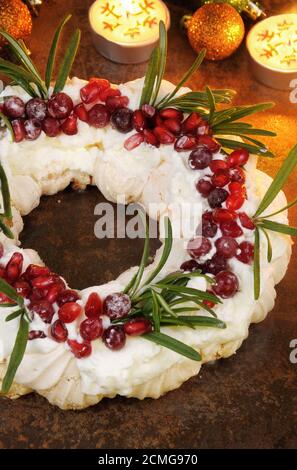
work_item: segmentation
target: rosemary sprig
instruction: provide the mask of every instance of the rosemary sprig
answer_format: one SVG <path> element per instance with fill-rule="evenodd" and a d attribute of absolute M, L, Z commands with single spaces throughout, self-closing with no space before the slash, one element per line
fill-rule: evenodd
<path fill-rule="evenodd" d="M 12 215 L 10 195 L 9 187 L 7 177 L 3 167 L 0 162 L 0 173 L 1 193 L 2 199 L 3 209 L 0 213 L 0 228 L 3 232 L 8 238 L 13 239 L 14 235 L 10 229 L 12 219 Z"/>
<path fill-rule="evenodd" d="M 62 31 L 65 25 L 69 20 L 71 17 L 71 15 L 67 15 L 61 22 L 56 31 L 53 38 L 52 44 L 48 58 L 45 76 L 45 84 L 47 88 L 48 90 L 49 88 L 52 80 L 52 76 L 55 62 L 56 58 L 57 49 Z"/>

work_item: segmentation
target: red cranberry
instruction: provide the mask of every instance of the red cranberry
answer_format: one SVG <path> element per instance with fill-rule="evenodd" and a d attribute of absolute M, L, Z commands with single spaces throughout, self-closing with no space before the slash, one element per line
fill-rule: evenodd
<path fill-rule="evenodd" d="M 40 300 L 38 301 L 34 301 L 29 305 L 29 309 L 33 312 L 39 315 L 42 320 L 46 323 L 51 323 L 54 313 L 54 309 L 52 304 L 45 300 Z"/>
<path fill-rule="evenodd" d="M 12 283 L 16 281 L 17 281 L 21 274 L 23 265 L 23 256 L 21 253 L 17 252 L 12 255 L 12 256 L 7 264 L 5 268 L 5 278 L 6 278 L 8 282 Z"/>
<path fill-rule="evenodd" d="M 199 180 L 198 181 L 196 184 L 196 188 L 199 193 L 204 197 L 208 197 L 214 188 L 213 187 L 213 186 L 209 180 L 203 178 Z"/>
<path fill-rule="evenodd" d="M 25 105 L 22 99 L 16 96 L 13 96 L 5 98 L 3 108 L 4 114 L 10 118 L 14 119 L 19 118 L 23 116 L 25 112 Z"/>
<path fill-rule="evenodd" d="M 77 342 L 79 341 L 67 339 L 69 340 L 67 342 L 71 350 L 75 357 L 79 359 L 90 356 L 92 351 L 92 348 L 90 343 L 85 341 L 82 343 Z"/>
<path fill-rule="evenodd" d="M 67 135 L 74 135 L 78 133 L 77 121 L 77 117 L 75 115 L 71 115 L 63 122 L 61 127 L 62 127 L 63 132 Z"/>
<path fill-rule="evenodd" d="M 221 188 L 214 188 L 210 193 L 208 197 L 208 203 L 211 208 L 216 208 L 221 207 L 222 203 L 227 199 L 228 195 L 228 193 L 225 189 Z"/>
<path fill-rule="evenodd" d="M 133 114 L 133 125 L 136 131 L 141 132 L 147 127 L 147 122 L 146 118 L 141 110 L 135 110 Z"/>
<path fill-rule="evenodd" d="M 60 320 L 64 323 L 70 323 L 74 321 L 78 316 L 82 314 L 83 310 L 81 306 L 75 302 L 67 302 L 62 305 L 59 309 L 58 313 Z"/>
<path fill-rule="evenodd" d="M 173 134 L 175 135 L 179 135 L 181 132 L 181 124 L 179 120 L 175 119 L 166 119 L 163 124 L 165 128 Z"/>
<path fill-rule="evenodd" d="M 183 113 L 180 111 L 174 108 L 164 108 L 166 109 L 162 109 L 159 114 L 162 119 L 172 119 L 182 121 L 183 119 Z"/>
<path fill-rule="evenodd" d="M 187 272 L 191 272 L 195 271 L 199 269 L 199 264 L 194 259 L 190 259 L 190 260 L 184 262 L 180 267 L 181 270 Z"/>
<path fill-rule="evenodd" d="M 125 107 L 127 107 L 129 103 L 129 98 L 126 96 L 108 96 L 106 100 L 106 106 L 108 110 L 108 111 L 112 113 L 115 109 Z"/>
<path fill-rule="evenodd" d="M 196 133 L 196 132 L 201 121 L 202 120 L 200 115 L 198 113 L 194 112 L 189 115 L 182 124 L 182 128 L 184 133 Z"/>
<path fill-rule="evenodd" d="M 80 103 L 74 107 L 74 113 L 81 121 L 86 122 L 88 121 L 88 113 L 83 103 Z"/>
<path fill-rule="evenodd" d="M 232 221 L 236 219 L 237 217 L 237 213 L 231 210 L 220 208 L 218 208 L 213 211 L 213 217 L 214 221 L 219 223 Z"/>
<path fill-rule="evenodd" d="M 178 152 L 188 151 L 192 150 L 198 146 L 196 137 L 189 135 L 182 135 L 176 140 L 174 148 Z"/>
<path fill-rule="evenodd" d="M 125 133 L 126 133 L 130 132 L 133 128 L 133 111 L 127 108 L 122 107 L 115 110 L 111 115 L 111 125 L 120 132 Z"/>
<path fill-rule="evenodd" d="M 231 237 L 228 237 L 225 236 L 218 238 L 215 243 L 216 249 L 217 249 L 217 253 L 225 258 L 231 258 L 235 256 L 237 251 L 238 245 L 235 239 Z"/>
<path fill-rule="evenodd" d="M 245 241 L 239 244 L 239 250 L 240 250 L 236 256 L 237 259 L 243 263 L 247 264 L 251 264 L 253 262 L 254 256 L 254 245 L 249 242 Z"/>
<path fill-rule="evenodd" d="M 91 108 L 88 113 L 88 122 L 92 127 L 99 128 L 103 128 L 108 124 L 110 119 L 110 115 L 106 107 L 102 104 L 97 104 Z"/>
<path fill-rule="evenodd" d="M 243 232 L 239 225 L 234 221 L 230 221 L 228 222 L 224 222 L 220 224 L 220 228 L 224 236 L 236 238 L 241 236 L 243 233 Z"/>
<path fill-rule="evenodd" d="M 207 121 L 203 120 L 202 119 L 198 126 L 197 130 L 197 134 L 198 136 L 202 136 L 210 134 L 210 127 Z"/>
<path fill-rule="evenodd" d="M 160 127 L 155 127 L 154 131 L 153 131 L 155 135 L 160 143 L 165 145 L 169 145 L 173 144 L 175 140 L 175 136 L 169 131 L 164 128 Z"/>
<path fill-rule="evenodd" d="M 233 151 L 229 156 L 227 161 L 229 166 L 230 167 L 234 168 L 235 167 L 244 165 L 248 161 L 249 157 L 249 155 L 248 151 L 242 148 L 241 148 Z"/>
<path fill-rule="evenodd" d="M 20 142 L 25 139 L 26 135 L 26 133 L 24 125 L 24 120 L 22 119 L 16 119 L 11 122 L 14 134 L 14 139 L 16 143 Z"/>
<path fill-rule="evenodd" d="M 212 288 L 215 294 L 223 298 L 230 298 L 234 296 L 238 290 L 239 288 L 239 284 L 237 276 L 233 273 L 229 271 L 222 271 L 216 275 L 215 279 L 216 283 Z"/>
<path fill-rule="evenodd" d="M 51 325 L 51 336 L 58 342 L 65 342 L 67 339 L 68 335 L 68 331 L 65 325 L 58 319 Z"/>
<path fill-rule="evenodd" d="M 237 167 L 239 168 L 231 168 L 229 173 L 230 175 L 231 181 L 234 181 L 239 182 L 242 184 L 246 183 L 245 182 L 245 174 L 243 170 L 244 169 Z"/>
<path fill-rule="evenodd" d="M 57 94 L 50 98 L 48 102 L 48 112 L 51 117 L 58 119 L 66 119 L 71 113 L 73 109 L 73 102 L 70 96 L 65 93 L 61 92 L 57 93 Z"/>
<path fill-rule="evenodd" d="M 14 283 L 13 286 L 16 291 L 18 295 L 20 295 L 25 298 L 29 296 L 31 292 L 31 288 L 28 282 L 19 280 Z"/>
<path fill-rule="evenodd" d="M 206 261 L 204 268 L 204 272 L 207 273 L 215 275 L 222 271 L 226 270 L 227 268 L 227 262 L 226 258 L 223 257 L 217 253 L 215 254 L 214 254 L 212 258 Z"/>
<path fill-rule="evenodd" d="M 228 166 L 226 162 L 224 160 L 220 160 L 216 159 L 218 160 L 212 160 L 212 161 L 209 166 L 212 172 L 216 173 L 217 172 L 220 170 L 228 170 Z"/>
<path fill-rule="evenodd" d="M 152 324 L 150 320 L 145 318 L 132 318 L 134 319 L 128 321 L 124 326 L 124 330 L 127 335 L 133 336 L 137 336 L 149 333 L 152 331 Z"/>
<path fill-rule="evenodd" d="M 195 170 L 200 170 L 204 169 L 209 166 L 209 165 L 212 160 L 212 153 L 204 146 L 199 146 L 198 148 L 192 151 L 189 157 L 189 167 Z"/>
<path fill-rule="evenodd" d="M 24 126 L 26 135 L 25 136 L 26 139 L 31 141 L 35 140 L 40 136 L 42 128 L 41 122 L 36 119 L 29 119 L 24 121 Z"/>
<path fill-rule="evenodd" d="M 134 134 L 124 141 L 124 148 L 129 151 L 131 151 L 136 148 L 144 142 L 144 137 L 143 133 L 138 133 Z"/>
<path fill-rule="evenodd" d="M 104 343 L 109 349 L 114 350 L 119 350 L 123 348 L 126 342 L 126 337 L 125 332 L 123 327 L 119 325 L 113 325 L 108 328 L 107 328 L 103 334 L 103 339 Z"/>
<path fill-rule="evenodd" d="M 222 188 L 228 184 L 230 180 L 229 172 L 226 170 L 219 170 L 212 176 L 211 181 L 213 185 L 213 186 Z"/>
<path fill-rule="evenodd" d="M 44 332 L 40 330 L 32 330 L 29 332 L 28 339 L 29 340 L 30 340 L 46 338 L 46 336 Z"/>
<path fill-rule="evenodd" d="M 141 109 L 145 116 L 149 118 L 153 118 L 155 116 L 156 112 L 156 108 L 150 105 L 146 104 L 145 104 L 143 105 L 142 105 Z"/>
<path fill-rule="evenodd" d="M 101 92 L 100 95 L 100 99 L 102 102 L 106 102 L 109 97 L 112 97 L 121 96 L 121 93 L 119 89 L 109 88 L 107 88 Z"/>
<path fill-rule="evenodd" d="M 249 217 L 246 213 L 242 212 L 238 214 L 241 224 L 244 228 L 246 228 L 250 230 L 254 230 L 255 226 L 254 222 Z"/>
<path fill-rule="evenodd" d="M 48 137 L 56 137 L 61 132 L 61 128 L 60 123 L 57 119 L 51 117 L 47 117 L 43 120 L 42 125 L 42 129 Z"/>
<path fill-rule="evenodd" d="M 100 94 L 102 90 L 99 83 L 97 81 L 93 81 L 91 82 L 90 82 L 82 88 L 81 88 L 80 92 L 80 96 L 83 103 L 88 104 L 95 102 L 97 100 L 99 100 Z"/>
<path fill-rule="evenodd" d="M 89 318 L 97 318 L 101 315 L 103 310 L 102 301 L 100 297 L 97 293 L 93 292 L 89 296 L 85 306 L 85 315 Z"/>
<path fill-rule="evenodd" d="M 80 334 L 83 339 L 88 341 L 92 341 L 102 336 L 103 331 L 103 327 L 101 319 L 97 318 L 88 318 L 80 323 Z"/>
<path fill-rule="evenodd" d="M 212 153 L 215 153 L 219 151 L 221 146 L 220 145 L 220 144 L 211 137 L 208 135 L 201 135 L 198 137 L 198 141 L 199 145 L 203 145 L 207 147 Z"/>
<path fill-rule="evenodd" d="M 25 108 L 27 117 L 32 119 L 33 118 L 37 119 L 37 120 L 41 121 L 46 118 L 47 112 L 47 105 L 45 101 L 39 98 L 31 98 L 27 103 Z"/>
<path fill-rule="evenodd" d="M 205 237 L 197 237 L 193 239 L 192 238 L 189 242 L 188 241 L 187 250 L 189 254 L 192 258 L 197 259 L 207 254 L 211 249 L 211 242 Z"/>
<path fill-rule="evenodd" d="M 122 318 L 128 315 L 131 309 L 131 300 L 127 294 L 117 293 L 108 295 L 104 300 L 103 305 L 103 313 L 113 320 L 117 319 Z"/>
<path fill-rule="evenodd" d="M 218 228 L 217 224 L 212 220 L 206 220 L 202 219 L 202 234 L 203 236 L 208 238 L 212 238 L 216 235 Z"/>
<path fill-rule="evenodd" d="M 234 193 L 230 195 L 229 195 L 226 201 L 226 205 L 227 209 L 229 209 L 233 211 L 237 210 L 241 208 L 245 201 L 245 198 L 243 194 Z"/>
<path fill-rule="evenodd" d="M 146 143 L 155 147 L 159 147 L 160 145 L 159 139 L 157 137 L 152 130 L 144 129 L 143 133 L 144 137 Z"/>

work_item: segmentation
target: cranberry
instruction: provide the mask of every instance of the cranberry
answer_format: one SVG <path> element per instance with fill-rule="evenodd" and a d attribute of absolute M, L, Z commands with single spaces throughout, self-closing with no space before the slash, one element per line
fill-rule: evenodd
<path fill-rule="evenodd" d="M 104 102 L 106 102 L 109 97 L 112 97 L 121 96 L 121 93 L 119 89 L 109 88 L 108 88 L 104 90 L 100 93 L 100 100 Z"/>
<path fill-rule="evenodd" d="M 189 135 L 182 135 L 176 140 L 174 148 L 178 152 L 188 151 L 192 150 L 197 147 L 197 141 L 196 137 Z"/>
<path fill-rule="evenodd" d="M 60 92 L 49 99 L 48 104 L 48 112 L 51 117 L 59 119 L 64 119 L 68 117 L 71 113 L 73 109 L 73 102 L 70 96 L 63 92 Z"/>
<path fill-rule="evenodd" d="M 101 314 L 102 316 L 102 301 L 100 297 L 97 293 L 93 292 L 89 296 L 85 306 L 85 315 L 89 318 L 98 318 Z"/>
<path fill-rule="evenodd" d="M 25 298 L 29 296 L 31 292 L 31 288 L 28 282 L 19 280 L 14 283 L 13 286 L 16 291 L 18 295 L 20 295 Z"/>
<path fill-rule="evenodd" d="M 202 120 L 200 115 L 198 113 L 194 112 L 189 115 L 182 124 L 182 126 L 183 132 L 188 133 L 196 133 L 196 132 L 201 121 Z"/>
<path fill-rule="evenodd" d="M 17 252 L 12 255 L 12 256 L 7 264 L 5 268 L 5 278 L 6 278 L 8 282 L 12 283 L 16 281 L 17 281 L 21 274 L 23 265 L 23 256 L 21 253 Z"/>
<path fill-rule="evenodd" d="M 71 115 L 63 122 L 61 127 L 62 127 L 63 132 L 67 135 L 74 135 L 78 133 L 77 121 L 77 117 L 75 115 Z"/>
<path fill-rule="evenodd" d="M 175 141 L 175 136 L 169 131 L 164 128 L 160 127 L 155 127 L 154 131 L 153 131 L 158 140 L 161 144 L 168 145 L 173 144 Z"/>
<path fill-rule="evenodd" d="M 230 167 L 234 168 L 235 167 L 244 165 L 248 161 L 249 157 L 249 155 L 248 151 L 242 148 L 241 148 L 233 151 L 229 156 L 227 161 L 229 166 Z"/>
<path fill-rule="evenodd" d="M 166 109 L 162 109 L 159 114 L 162 119 L 172 119 L 182 121 L 183 119 L 183 113 L 180 111 L 174 108 L 164 108 Z"/>
<path fill-rule="evenodd" d="M 230 180 L 229 172 L 226 170 L 217 170 L 219 171 L 215 172 L 211 179 L 212 184 L 216 187 L 220 187 L 221 188 L 228 184 Z"/>
<path fill-rule="evenodd" d="M 181 132 L 181 124 L 179 120 L 177 119 L 166 119 L 163 124 L 165 128 L 173 134 L 175 135 L 179 135 Z"/>
<path fill-rule="evenodd" d="M 25 112 L 25 105 L 22 99 L 16 96 L 13 96 L 5 98 L 3 108 L 4 114 L 10 118 L 14 119 L 19 118 L 23 116 Z"/>
<path fill-rule="evenodd" d="M 244 228 L 246 228 L 250 230 L 254 230 L 255 226 L 254 222 L 250 218 L 246 213 L 242 212 L 238 214 L 241 224 Z"/>
<path fill-rule="evenodd" d="M 187 272 L 192 272 L 199 269 L 199 264 L 194 259 L 190 259 L 190 260 L 184 262 L 180 267 L 181 270 Z"/>
<path fill-rule="evenodd" d="M 218 228 L 217 224 L 212 220 L 208 220 L 202 219 L 202 234 L 203 236 L 208 238 L 212 238 L 216 235 Z"/>
<path fill-rule="evenodd" d="M 86 122 L 88 121 L 88 113 L 83 103 L 80 103 L 74 107 L 74 113 L 81 121 Z"/>
<path fill-rule="evenodd" d="M 156 112 L 156 108 L 150 105 L 146 104 L 145 104 L 143 105 L 142 105 L 141 109 L 145 116 L 149 118 L 153 118 L 155 116 Z"/>
<path fill-rule="evenodd" d="M 20 142 L 25 139 L 26 135 L 26 133 L 24 125 L 24 120 L 22 119 L 16 119 L 11 122 L 14 134 L 14 139 L 16 143 Z"/>
<path fill-rule="evenodd" d="M 79 359 L 90 356 L 92 351 L 92 348 L 89 342 L 84 341 L 83 343 L 79 343 L 78 341 L 74 340 L 68 340 L 67 342 L 71 350 L 75 357 Z"/>
<path fill-rule="evenodd" d="M 35 140 L 40 136 L 42 128 L 41 122 L 36 119 L 29 119 L 24 121 L 24 125 L 25 133 L 26 133 L 25 138 L 28 140 Z"/>
<path fill-rule="evenodd" d="M 123 107 L 127 107 L 129 103 L 129 98 L 126 96 L 108 96 L 106 100 L 106 106 L 108 110 L 108 111 L 112 113 L 115 109 Z"/>
<path fill-rule="evenodd" d="M 241 236 L 243 233 L 243 232 L 239 225 L 234 221 L 230 221 L 228 222 L 223 222 L 220 224 L 220 228 L 224 236 L 236 238 Z"/>
<path fill-rule="evenodd" d="M 207 254 L 211 249 L 211 242 L 205 237 L 197 237 L 193 239 L 192 238 L 189 242 L 188 241 L 187 250 L 189 254 L 192 258 L 197 259 Z"/>
<path fill-rule="evenodd" d="M 144 137 L 146 143 L 155 147 L 159 147 L 160 146 L 160 142 L 156 135 L 154 132 L 147 129 L 144 129 L 143 133 Z"/>
<path fill-rule="evenodd" d="M 80 334 L 83 339 L 88 341 L 92 341 L 102 336 L 103 331 L 103 327 L 101 319 L 97 318 L 87 318 L 87 319 L 83 321 L 80 325 Z"/>
<path fill-rule="evenodd" d="M 203 178 L 199 180 L 198 181 L 196 184 L 196 188 L 199 193 L 204 197 L 208 197 L 214 188 L 213 187 L 213 186 L 209 180 Z"/>
<path fill-rule="evenodd" d="M 254 245 L 249 242 L 245 241 L 239 244 L 239 250 L 240 250 L 236 256 L 237 259 L 243 263 L 247 264 L 251 264 L 253 262 L 254 256 Z"/>
<path fill-rule="evenodd" d="M 103 334 L 103 339 L 104 343 L 109 349 L 114 350 L 119 350 L 123 348 L 126 342 L 126 335 L 123 327 L 119 325 L 113 325 L 108 328 L 107 328 Z"/>
<path fill-rule="evenodd" d="M 237 217 L 237 213 L 231 210 L 220 208 L 218 208 L 213 211 L 213 217 L 214 221 L 219 223 L 232 221 L 236 219 Z"/>
<path fill-rule="evenodd" d="M 126 133 L 130 132 L 133 128 L 133 111 L 127 108 L 122 107 L 117 109 L 111 114 L 111 122 L 112 126 L 120 132 L 125 133 Z"/>
<path fill-rule="evenodd" d="M 40 330 L 32 330 L 29 332 L 28 339 L 29 340 L 30 340 L 46 338 L 46 336 L 44 332 Z"/>
<path fill-rule="evenodd" d="M 137 336 L 142 335 L 148 333 L 152 331 L 152 324 L 150 320 L 145 318 L 132 318 L 134 319 L 128 321 L 124 326 L 124 330 L 127 335 L 133 336 Z"/>
<path fill-rule="evenodd" d="M 208 135 L 201 135 L 198 137 L 198 141 L 199 145 L 203 145 L 207 147 L 212 153 L 215 153 L 219 151 L 221 146 L 219 146 L 221 145 Z"/>
<path fill-rule="evenodd" d="M 226 270 L 227 268 L 227 263 L 226 258 L 223 257 L 217 253 L 215 254 L 214 254 L 212 258 L 206 261 L 204 268 L 204 272 L 207 273 L 215 275 L 222 271 Z"/>
<path fill-rule="evenodd" d="M 82 314 L 83 310 L 81 306 L 75 302 L 67 302 L 62 305 L 59 309 L 58 313 L 60 320 L 64 323 L 70 323 L 74 321 L 78 316 Z"/>
<path fill-rule="evenodd" d="M 35 300 L 37 301 L 32 301 L 30 305 L 29 304 L 29 309 L 33 312 L 39 315 L 42 320 L 46 323 L 51 323 L 54 313 L 54 309 L 52 305 L 48 301 L 44 300 L 38 300 L 40 301 Z"/>
<path fill-rule="evenodd" d="M 197 135 L 200 136 L 208 135 L 210 132 L 210 127 L 207 121 L 203 120 L 202 119 L 198 126 L 197 131 Z"/>
<path fill-rule="evenodd" d="M 226 205 L 227 209 L 229 209 L 233 211 L 237 210 L 241 208 L 245 201 L 245 196 L 242 194 L 234 193 L 230 195 L 229 195 L 226 201 Z"/>
<path fill-rule="evenodd" d="M 242 184 L 244 184 L 245 180 L 245 174 L 241 167 L 240 169 L 239 167 L 237 168 L 231 168 L 229 173 L 230 175 L 231 181 L 234 181 L 239 182 Z"/>
<path fill-rule="evenodd" d="M 218 238 L 215 243 L 216 249 L 217 249 L 217 253 L 225 258 L 231 258 L 235 256 L 237 251 L 238 245 L 235 239 L 231 237 L 228 237 L 225 236 Z"/>
<path fill-rule="evenodd" d="M 58 342 L 65 342 L 67 339 L 68 335 L 68 331 L 65 325 L 58 319 L 51 325 L 51 336 Z"/>
<path fill-rule="evenodd" d="M 102 104 L 97 104 L 91 108 L 88 113 L 88 123 L 92 126 L 96 128 L 103 128 L 108 124 L 110 119 L 110 115 L 106 107 Z"/>
<path fill-rule="evenodd" d="M 100 94 L 102 90 L 99 83 L 96 81 L 91 81 L 80 90 L 80 96 L 83 103 L 88 104 L 95 102 L 97 100 L 99 100 Z"/>
<path fill-rule="evenodd" d="M 27 103 L 25 108 L 27 117 L 32 119 L 33 118 L 37 119 L 37 120 L 41 121 L 46 118 L 47 112 L 47 105 L 45 101 L 39 98 L 31 98 Z"/>
<path fill-rule="evenodd" d="M 238 290 L 239 286 L 239 284 L 237 276 L 233 273 L 229 271 L 222 271 L 216 275 L 215 279 L 216 283 L 212 288 L 215 294 L 223 298 L 229 298 L 234 296 Z"/>
<path fill-rule="evenodd" d="M 48 137 L 55 137 L 59 134 L 61 130 L 60 123 L 57 119 L 51 117 L 47 117 L 43 120 L 42 125 L 42 129 Z"/>
<path fill-rule="evenodd" d="M 216 159 L 218 160 L 212 160 L 212 161 L 209 166 L 212 172 L 216 173 L 217 172 L 220 170 L 228 170 L 228 166 L 226 162 L 224 160 L 220 160 Z"/>
<path fill-rule="evenodd" d="M 208 197 L 208 203 L 211 208 L 216 208 L 221 207 L 222 203 L 227 199 L 228 195 L 228 193 L 225 189 L 221 188 L 214 188 L 210 193 Z"/>
<path fill-rule="evenodd" d="M 204 146 L 199 146 L 198 148 L 192 151 L 189 157 L 189 167 L 195 170 L 200 170 L 204 169 L 209 166 L 209 165 L 212 160 L 212 153 Z"/>
<path fill-rule="evenodd" d="M 124 141 L 124 148 L 129 151 L 133 150 L 144 142 L 144 137 L 143 133 L 138 133 L 134 134 Z"/>
<path fill-rule="evenodd" d="M 136 131 L 140 132 L 144 130 L 147 126 L 147 122 L 146 118 L 141 110 L 135 110 L 133 114 L 133 125 L 136 130 Z"/>
<path fill-rule="evenodd" d="M 122 318 L 128 315 L 131 309 L 131 300 L 127 294 L 117 293 L 108 295 L 104 300 L 103 305 L 103 313 L 113 320 L 117 319 Z"/>

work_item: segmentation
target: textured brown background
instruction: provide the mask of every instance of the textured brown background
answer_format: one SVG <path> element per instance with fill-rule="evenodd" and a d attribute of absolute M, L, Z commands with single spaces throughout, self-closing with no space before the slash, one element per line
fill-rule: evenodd
<path fill-rule="evenodd" d="M 159 448 L 233 448 L 296 448 L 297 388 L 297 365 L 289 363 L 290 341 L 297 337 L 296 318 L 296 285 L 297 265 L 296 249 L 286 277 L 279 286 L 276 307 L 265 322 L 251 328 L 250 336 L 235 357 L 204 367 L 201 374 L 157 401 L 148 400 L 140 401 L 121 398 L 105 400 L 96 406 L 81 412 L 64 412 L 49 405 L 46 400 L 33 394 L 16 401 L 0 399 L 0 447 L 5 448 Z M 80 288 L 109 280 L 139 260 L 141 244 L 128 241 L 97 241 L 93 234 L 95 204 L 102 199 L 94 187 L 82 195 L 69 190 L 56 196 L 43 199 L 38 209 L 25 219 L 25 229 L 22 236 L 23 246 L 36 248 L 49 265 L 68 279 L 72 286 Z M 239 91 L 235 102 L 245 104 L 267 100 L 276 102 L 274 110 L 253 119 L 259 125 L 277 131 L 278 137 L 271 141 L 271 147 L 279 157 L 273 161 L 263 159 L 259 165 L 269 173 L 274 174 L 282 159 L 297 140 L 297 105 L 290 104 L 288 94 L 267 88 L 255 82 L 249 70 L 244 44 L 233 57 L 221 63 L 204 63 L 190 84 L 197 88 L 207 84 L 218 87 L 229 87 Z M 83 30 L 82 44 L 73 72 L 84 78 L 97 74 L 116 82 L 134 79 L 144 73 L 146 65 L 122 66 L 109 62 L 98 55 L 92 47 L 87 20 L 88 1 L 69 0 L 62 1 L 45 1 L 39 18 L 34 20 L 34 31 L 29 43 L 35 60 L 40 67 L 44 67 L 50 38 L 58 21 L 67 12 L 73 12 L 73 24 L 78 24 Z M 169 36 L 169 58 L 166 78 L 175 81 L 193 61 L 194 55 L 178 26 L 179 19 L 185 12 L 185 6 L 196 2 L 179 2 L 179 7 L 170 2 L 172 26 Z M 297 5 L 296 1 L 265 1 L 270 13 L 276 13 Z M 291 176 L 287 189 L 288 197 L 296 196 L 296 174 Z M 297 210 L 291 210 L 291 222 L 297 224 Z"/>

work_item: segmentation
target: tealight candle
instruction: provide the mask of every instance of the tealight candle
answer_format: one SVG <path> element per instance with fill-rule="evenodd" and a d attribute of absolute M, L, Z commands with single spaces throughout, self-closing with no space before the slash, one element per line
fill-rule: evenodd
<path fill-rule="evenodd" d="M 253 27 L 247 37 L 247 46 L 251 59 L 252 68 L 256 78 L 265 85 L 278 89 L 289 90 L 291 79 L 296 78 L 297 72 L 297 14 L 292 13 L 290 14 L 284 14 L 270 17 L 260 22 Z"/>
<path fill-rule="evenodd" d="M 170 17 L 168 9 L 162 1 L 158 0 L 97 0 L 91 6 L 89 12 L 89 20 L 92 32 L 95 47 L 102 55 L 115 62 L 126 64 L 144 62 L 148 59 L 159 38 L 159 23 L 162 19 L 168 29 L 170 25 Z"/>

